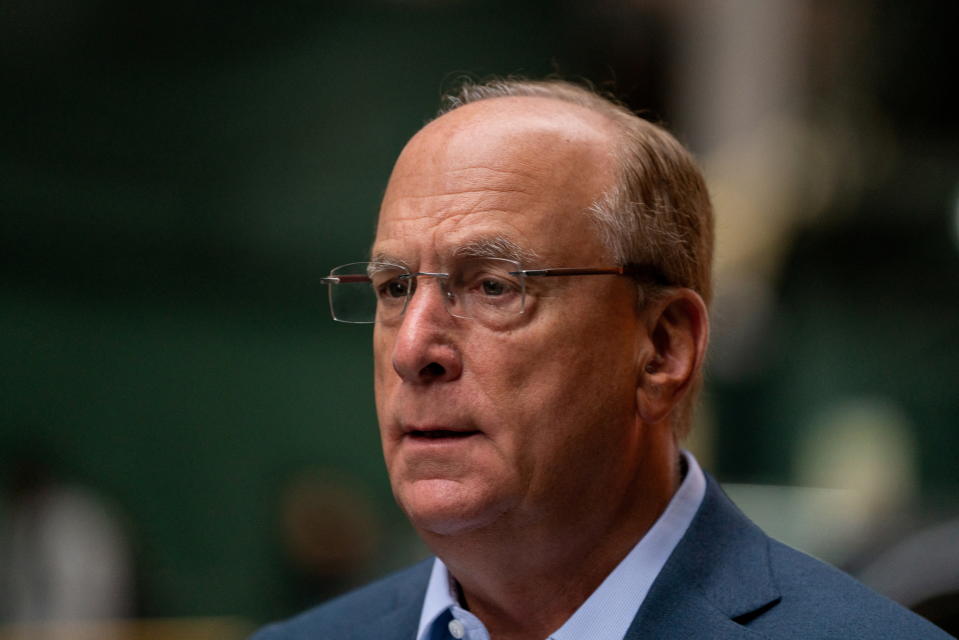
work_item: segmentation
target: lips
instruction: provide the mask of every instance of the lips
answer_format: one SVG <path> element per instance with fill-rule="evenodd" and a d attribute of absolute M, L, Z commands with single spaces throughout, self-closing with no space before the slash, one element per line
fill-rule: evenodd
<path fill-rule="evenodd" d="M 406 437 L 417 440 L 447 440 L 464 439 L 481 433 L 479 430 L 467 428 L 454 428 L 442 426 L 431 427 L 404 427 L 403 432 Z"/>
<path fill-rule="evenodd" d="M 425 431 L 415 430 L 407 433 L 408 437 L 429 439 L 433 440 L 447 438 L 463 438 L 478 434 L 478 431 L 464 431 L 442 430 L 427 430 Z"/>

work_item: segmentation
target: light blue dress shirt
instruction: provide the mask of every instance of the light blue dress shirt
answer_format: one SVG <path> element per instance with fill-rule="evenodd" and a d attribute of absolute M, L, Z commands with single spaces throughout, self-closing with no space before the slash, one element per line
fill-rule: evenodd
<path fill-rule="evenodd" d="M 685 477 L 665 510 L 650 529 L 589 597 L 559 629 L 550 634 L 547 640 L 622 640 L 654 581 L 691 523 L 703 499 L 706 484 L 704 475 L 693 455 L 683 450 L 687 471 Z M 455 584 L 445 565 L 437 558 L 434 562 L 419 622 L 417 640 L 489 640 L 488 631 L 476 616 L 461 607 L 457 600 Z"/>

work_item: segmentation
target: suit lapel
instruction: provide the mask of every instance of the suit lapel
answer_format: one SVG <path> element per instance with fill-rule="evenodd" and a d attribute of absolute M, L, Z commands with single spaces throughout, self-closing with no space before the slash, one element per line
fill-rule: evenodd
<path fill-rule="evenodd" d="M 359 619 L 352 627 L 344 640 L 369 640 L 373 638 L 380 640 L 415 640 L 416 633 L 425 597 L 426 588 L 433 562 L 432 557 L 411 568 L 404 580 L 397 582 L 389 592 L 383 595 L 391 599 L 385 610 Z"/>
<path fill-rule="evenodd" d="M 733 638 L 760 638 L 764 637 L 741 625 L 762 609 L 774 606 L 781 597 L 772 577 L 769 556 L 769 539 L 732 504 L 711 477 L 707 476 L 707 487 L 703 502 L 692 523 L 657 578 L 626 635 L 626 639 L 686 637 Z"/>
<path fill-rule="evenodd" d="M 646 611 L 639 613 L 623 640 L 642 640 L 674 638 L 708 638 L 712 640 L 760 640 L 767 637 L 738 624 L 710 604 L 708 600 L 688 593 L 686 596 L 658 603 Z"/>

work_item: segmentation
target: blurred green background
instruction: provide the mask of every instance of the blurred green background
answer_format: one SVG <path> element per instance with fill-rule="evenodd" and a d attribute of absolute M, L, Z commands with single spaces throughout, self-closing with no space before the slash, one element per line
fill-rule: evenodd
<path fill-rule="evenodd" d="M 959 513 L 959 398 L 959 128 L 949 102 L 957 11 L 952 3 L 786 0 L 764 3 L 387 1 L 236 3 L 17 0 L 0 5 L 0 266 L 0 477 L 7 488 L 0 515 L 10 517 L 14 471 L 23 460 L 41 460 L 58 483 L 85 486 L 115 513 L 129 541 L 134 590 L 130 614 L 143 617 L 238 616 L 258 624 L 423 555 L 392 500 L 380 457 L 372 399 L 369 329 L 332 325 L 319 280 L 331 266 L 365 258 L 390 165 L 404 143 L 435 111 L 440 93 L 464 74 L 559 74 L 590 79 L 671 128 L 700 156 L 716 197 L 720 244 L 714 346 L 698 433 L 691 445 L 719 478 L 745 486 L 839 485 L 833 489 L 883 488 L 901 518 L 881 532 L 890 538 Z M 852 480 L 815 467 L 833 450 L 882 463 Z M 862 527 L 831 559 L 852 568 L 869 564 Z M 314 531 L 351 553 L 304 548 L 295 531 Z M 335 541 L 341 520 L 368 537 Z M 862 520 L 893 512 L 881 505 Z"/>

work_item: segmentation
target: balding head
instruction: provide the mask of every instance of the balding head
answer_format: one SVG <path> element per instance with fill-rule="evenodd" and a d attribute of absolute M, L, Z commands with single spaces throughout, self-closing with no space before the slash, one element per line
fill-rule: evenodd
<path fill-rule="evenodd" d="M 504 97 L 462 107 L 431 122 L 412 138 L 397 160 L 381 208 L 394 214 L 380 217 L 381 226 L 421 215 L 425 209 L 446 219 L 430 231 L 451 234 L 456 222 L 474 212 L 490 212 L 494 215 L 532 213 L 540 210 L 549 224 L 537 233 L 561 235 L 574 227 L 584 261 L 587 253 L 604 255 L 603 262 L 615 262 L 606 249 L 598 228 L 583 214 L 616 183 L 616 161 L 610 136 L 616 131 L 605 117 L 581 106 L 538 97 Z"/>
<path fill-rule="evenodd" d="M 458 112 L 487 101 L 524 98 L 578 107 L 576 113 L 589 112 L 592 118 L 583 118 L 604 133 L 606 142 L 605 153 L 614 161 L 612 182 L 584 211 L 595 221 L 598 234 L 613 260 L 619 265 L 652 264 L 670 285 L 692 289 L 709 304 L 712 294 L 713 215 L 705 182 L 693 158 L 677 140 L 664 129 L 637 116 L 621 105 L 586 88 L 565 81 L 494 80 L 479 84 L 469 83 L 444 97 L 444 106 L 436 123 Z M 701 383 L 701 373 L 687 398 L 672 418 L 678 437 L 686 436 L 691 426 L 693 406 Z M 640 289 L 639 301 L 647 301 L 658 292 L 647 284 Z M 580 172 L 589 173 L 587 165 Z"/>
<path fill-rule="evenodd" d="M 572 211 L 577 217 L 611 189 L 616 180 L 616 161 L 611 137 L 615 131 L 608 119 L 584 107 L 539 97 L 506 97 L 468 105 L 440 117 L 427 125 L 410 140 L 398 159 L 384 198 L 384 210 L 399 198 L 415 198 L 416 191 L 433 184 L 433 192 L 452 195 L 457 189 L 469 189 L 471 182 L 501 182 L 501 192 L 486 188 L 475 191 L 475 198 L 458 198 L 459 206 L 496 207 L 498 200 L 526 197 L 509 184 L 515 177 L 534 177 L 543 192 L 581 196 L 582 211 Z M 572 222 L 553 215 L 552 224 L 568 225 Z M 596 241 L 602 241 L 595 231 Z"/>

